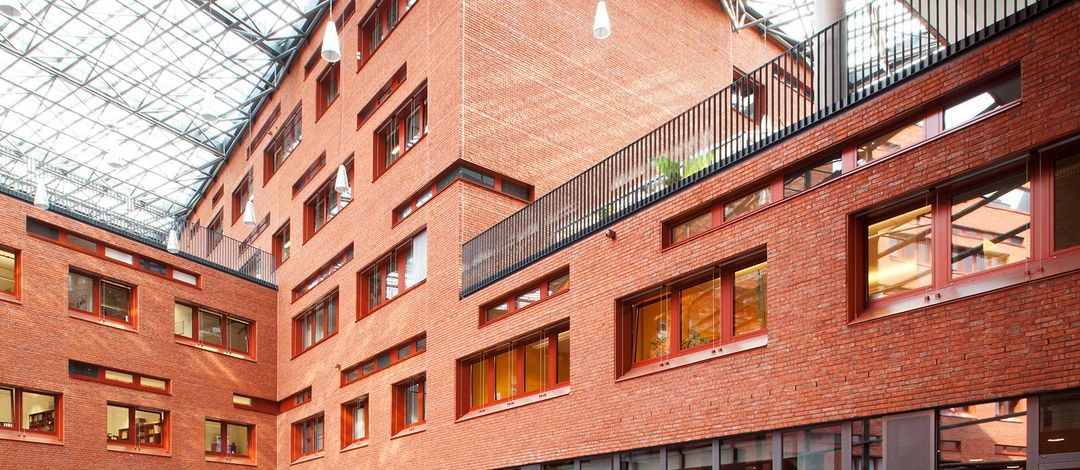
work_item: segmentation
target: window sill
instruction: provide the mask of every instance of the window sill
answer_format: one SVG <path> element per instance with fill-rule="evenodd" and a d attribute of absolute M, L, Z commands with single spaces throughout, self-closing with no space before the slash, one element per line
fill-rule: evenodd
<path fill-rule="evenodd" d="M 252 356 L 226 351 L 217 347 L 203 344 L 189 338 L 182 336 L 174 335 L 174 339 L 176 343 L 182 345 L 205 351 L 251 362 L 257 362 L 257 360 Z"/>
<path fill-rule="evenodd" d="M 69 317 L 88 322 L 102 325 L 128 332 L 138 333 L 138 329 L 129 324 L 125 324 L 113 321 L 107 320 L 95 315 L 69 309 L 68 313 Z"/>
<path fill-rule="evenodd" d="M 397 432 L 390 437 L 391 440 L 411 435 L 417 434 L 421 432 L 426 431 L 427 427 L 426 422 L 421 422 L 423 423 L 416 424 Z"/>
<path fill-rule="evenodd" d="M 334 332 L 313 343 L 305 349 L 298 351 L 294 351 L 291 360 L 295 359 L 300 356 L 329 340 L 337 334 L 337 329 Z"/>
<path fill-rule="evenodd" d="M 295 465 L 323 458 L 325 453 L 320 451 L 320 452 L 313 454 L 301 457 L 291 462 L 290 465 Z"/>
<path fill-rule="evenodd" d="M 7 294 L 0 294 L 0 301 L 6 302 L 18 305 L 22 305 L 22 301 L 18 298 L 14 296 Z"/>
<path fill-rule="evenodd" d="M 549 300 L 563 295 L 569 291 L 569 288 L 565 288 L 557 292 L 551 294 L 544 298 L 525 306 L 492 319 L 480 322 L 479 329 L 502 320 L 506 318 L 511 317 L 519 313 L 527 310 L 539 304 L 543 304 Z M 486 314 L 483 311 L 481 315 Z"/>
<path fill-rule="evenodd" d="M 369 442 L 366 438 L 359 441 L 350 444 L 342 448 L 340 452 L 344 452 L 364 448 L 369 446 Z"/>
<path fill-rule="evenodd" d="M 615 380 L 616 383 L 684 366 L 706 361 L 712 359 L 767 346 L 768 342 L 768 337 L 767 333 L 718 346 L 671 357 L 665 360 L 634 367 Z"/>
<path fill-rule="evenodd" d="M 22 432 L 9 429 L 2 429 L 0 432 L 0 440 L 6 440 L 55 445 L 64 445 L 63 441 L 58 435 L 30 432 Z"/>
<path fill-rule="evenodd" d="M 375 313 L 396 301 L 405 295 L 417 289 L 426 283 L 426 278 L 413 286 L 401 291 L 393 298 L 365 312 L 361 312 L 356 319 L 357 322 Z"/>
<path fill-rule="evenodd" d="M 125 444 L 111 443 L 107 445 L 107 450 L 113 452 L 117 452 L 165 457 L 172 457 L 171 452 L 170 452 L 164 448 L 155 448 L 151 447 L 147 448 L 137 447 Z"/>
<path fill-rule="evenodd" d="M 255 462 L 249 459 L 241 457 L 237 458 L 232 458 L 221 455 L 206 454 L 205 459 L 208 462 L 212 462 L 226 464 L 245 466 L 256 466 Z"/>
<path fill-rule="evenodd" d="M 479 409 L 471 410 L 454 422 L 461 422 L 493 414 L 499 412 L 524 406 L 535 403 L 545 401 L 570 394 L 571 390 L 570 384 L 548 390 L 496 403 Z"/>

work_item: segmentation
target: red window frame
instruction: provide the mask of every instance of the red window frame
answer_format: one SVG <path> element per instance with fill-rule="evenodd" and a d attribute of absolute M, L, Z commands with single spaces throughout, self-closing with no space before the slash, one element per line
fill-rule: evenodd
<path fill-rule="evenodd" d="M 220 427 L 221 447 L 224 451 L 214 451 L 203 449 L 207 461 L 226 462 L 236 461 L 245 462 L 255 462 L 255 456 L 257 448 L 255 438 L 256 438 L 255 425 L 251 424 L 247 424 L 226 420 L 207 418 L 204 421 L 204 433 L 205 431 L 205 422 L 210 422 L 217 423 Z M 240 427 L 246 429 L 248 448 L 248 453 L 244 454 L 234 453 L 229 450 L 231 443 L 229 439 L 229 427 Z"/>
<path fill-rule="evenodd" d="M 168 452 L 170 447 L 170 412 L 166 410 L 108 401 L 107 406 L 126 408 L 128 412 L 129 433 L 126 439 L 118 439 L 114 440 L 107 437 L 106 441 L 110 449 L 138 452 L 142 451 L 159 452 Z M 160 413 L 161 417 L 160 443 L 147 443 L 139 442 L 137 433 L 133 435 L 130 431 L 130 426 L 137 426 L 136 415 L 137 410 L 148 413 Z"/>
<path fill-rule="evenodd" d="M 19 301 L 21 298 L 21 266 L 22 258 L 20 250 L 4 245 L 0 245 L 0 251 L 11 254 L 13 259 L 12 276 L 12 283 L 13 285 L 11 293 L 4 292 L 0 292 L 0 299 L 6 300 Z"/>
<path fill-rule="evenodd" d="M 341 431 L 341 448 L 344 449 L 351 446 L 366 443 L 369 438 L 369 402 L 366 394 L 358 398 L 349 401 L 341 405 L 342 426 Z M 357 405 L 362 405 L 363 417 L 363 437 L 356 439 L 353 438 L 354 433 L 352 432 L 356 423 L 356 413 Z"/>
<path fill-rule="evenodd" d="M 236 408 L 254 411 L 273 415 L 277 415 L 280 407 L 279 402 L 273 400 L 235 393 L 234 392 L 232 400 L 233 406 Z"/>
<path fill-rule="evenodd" d="M 223 192 L 224 188 L 223 185 L 218 187 L 217 191 L 214 193 L 211 199 L 211 207 L 215 206 L 220 200 L 223 196 Z"/>
<path fill-rule="evenodd" d="M 135 330 L 138 326 L 138 301 L 137 287 L 133 285 L 78 269 L 70 268 L 69 273 L 68 308 L 70 313 L 78 318 L 87 319 L 103 323 L 123 326 Z M 129 307 L 127 313 L 129 320 L 125 322 L 105 316 L 102 300 L 102 287 L 103 283 L 127 289 Z M 93 311 L 85 310 L 70 305 L 71 299 L 71 282 L 69 278 L 73 275 L 80 276 L 92 280 L 92 295 Z"/>
<path fill-rule="evenodd" d="M 252 230 L 245 238 L 242 243 L 249 245 L 253 243 L 265 230 L 269 226 L 270 220 L 270 213 L 267 213 L 257 224 Z"/>
<path fill-rule="evenodd" d="M 207 248 L 207 254 L 209 255 L 218 245 L 224 237 L 223 232 L 223 210 L 219 210 L 217 214 L 213 217 L 206 227 L 205 226 L 208 239 Z"/>
<path fill-rule="evenodd" d="M 245 176 L 241 180 L 232 194 L 232 207 L 231 212 L 232 224 L 235 224 L 240 218 L 244 210 L 245 205 L 252 194 L 253 169 L 249 169 Z"/>
<path fill-rule="evenodd" d="M 292 460 L 295 461 L 305 457 L 320 455 L 325 450 L 326 432 L 323 412 L 293 423 L 291 424 Z M 316 439 L 317 432 L 316 427 L 321 428 L 321 439 Z M 302 448 L 305 441 L 311 447 L 306 451 Z M 310 429 L 310 433 L 306 432 Z"/>
<path fill-rule="evenodd" d="M 284 224 L 274 233 L 272 243 L 272 251 L 275 261 L 275 266 L 280 267 L 289 257 L 291 250 L 291 242 L 290 221 L 286 220 Z"/>
<path fill-rule="evenodd" d="M 319 76 L 317 80 L 317 93 L 316 122 L 334 104 L 341 95 L 340 80 L 340 62 L 328 65 L 324 71 Z"/>
<path fill-rule="evenodd" d="M 325 167 L 326 161 L 326 154 L 324 151 L 294 183 L 292 187 L 292 197 L 295 197 L 306 185 L 312 181 L 321 169 Z"/>
<path fill-rule="evenodd" d="M 560 334 L 569 332 L 569 322 L 563 322 L 538 330 L 505 343 L 490 348 L 458 361 L 459 383 L 458 418 L 472 411 L 486 409 L 499 404 L 503 404 L 530 396 L 541 395 L 551 390 L 569 385 L 569 374 L 561 381 L 558 376 L 558 338 Z M 545 362 L 547 383 L 541 385 L 540 389 L 528 392 L 524 391 L 526 382 L 525 371 L 525 348 L 542 340 L 548 341 Z M 509 396 L 496 399 L 496 357 L 513 350 L 513 382 L 517 389 L 512 389 Z M 472 367 L 479 364 L 484 367 L 485 403 L 476 406 L 472 406 Z"/>
<path fill-rule="evenodd" d="M 416 147 L 428 133 L 427 84 L 425 80 L 374 132 L 373 143 L 373 181 L 377 180 L 393 166 L 402 160 L 411 149 Z M 418 113 L 419 134 L 415 140 L 411 141 L 406 140 L 410 116 L 414 112 Z M 396 148 L 396 156 L 391 159 L 391 155 L 395 154 Z M 393 146 L 389 145 L 392 139 Z"/>
<path fill-rule="evenodd" d="M 403 361 L 414 357 L 426 351 L 426 333 L 425 333 L 398 344 L 354 365 L 341 369 L 341 387 L 354 383 L 375 373 L 386 369 Z M 380 361 L 383 357 L 387 358 L 385 365 L 380 365 Z M 409 347 L 409 352 L 403 356 L 400 352 Z"/>
<path fill-rule="evenodd" d="M 392 410 L 392 433 L 396 435 L 405 431 L 424 426 L 426 422 L 426 407 L 425 403 L 426 383 L 426 376 L 423 374 L 397 383 L 393 385 Z M 417 400 L 417 414 L 418 420 L 412 423 L 406 423 L 406 408 L 408 389 L 414 385 L 418 385 Z"/>
<path fill-rule="evenodd" d="M 277 403 L 278 414 L 283 413 L 289 410 L 293 409 L 310 402 L 312 397 L 311 392 L 311 388 L 310 386 L 288 396 Z"/>
<path fill-rule="evenodd" d="M 335 188 L 336 170 L 329 177 L 305 202 L 304 213 L 304 239 L 305 243 L 320 231 L 342 211 L 350 204 L 351 200 L 344 200 Z M 354 158 L 350 155 L 344 163 L 350 183 L 354 182 Z M 317 223 L 319 218 L 323 219 L 322 224 Z M 331 207 L 339 207 L 335 212 Z"/>
<path fill-rule="evenodd" d="M 406 287 L 406 264 L 407 255 L 412 252 L 415 240 L 426 231 L 426 227 L 416 233 L 358 273 L 357 285 L 359 290 L 357 312 L 357 321 L 369 315 L 405 294 L 422 285 L 426 282 L 426 275 L 412 286 Z M 397 292 L 392 298 L 386 298 L 388 273 L 396 273 L 398 281 Z M 378 274 L 379 290 L 379 298 L 377 303 L 372 304 L 371 283 L 373 274 Z M 395 266 L 397 270 L 390 270 L 391 266 Z"/>
<path fill-rule="evenodd" d="M 257 336 L 256 321 L 225 313 L 185 301 L 176 300 L 175 304 L 183 305 L 192 309 L 192 336 L 188 336 L 174 332 L 174 341 L 194 346 L 215 352 L 255 359 L 257 347 Z M 204 342 L 201 338 L 200 329 L 201 315 L 204 312 L 221 318 L 221 345 Z M 247 324 L 249 333 L 248 338 L 248 352 L 235 349 L 230 345 L 230 325 L 233 321 Z"/>
<path fill-rule="evenodd" d="M 405 81 L 407 77 L 407 63 L 404 63 L 393 76 L 392 76 L 357 114 L 357 130 L 373 116 L 378 109 L 382 106 Z"/>
<path fill-rule="evenodd" d="M 0 439 L 23 440 L 34 442 L 62 442 L 63 436 L 63 394 L 36 389 L 0 384 L 0 388 L 9 390 L 12 394 L 13 407 L 12 412 L 13 422 L 6 424 L 0 422 Z M 22 421 L 23 392 L 51 396 L 54 400 L 53 431 L 45 431 L 24 427 Z"/>
<path fill-rule="evenodd" d="M 481 305 L 479 309 L 479 326 L 484 326 L 507 317 L 569 291 L 570 285 L 569 266 L 558 269 L 554 272 L 545 276 L 540 281 L 534 281 L 527 285 L 516 289 L 493 300 Z M 540 294 L 538 299 L 526 305 L 519 307 L 517 303 L 518 296 L 538 289 Z M 566 284 L 557 291 L 551 291 L 550 283 L 566 276 Z M 488 314 L 492 309 L 503 304 L 507 305 L 506 312 L 490 318 Z"/>
<path fill-rule="evenodd" d="M 293 358 L 319 345 L 335 335 L 339 329 L 341 315 L 338 291 L 334 291 L 322 297 L 302 312 L 292 318 Z M 317 339 L 316 320 L 320 308 L 323 313 L 323 325 L 322 338 Z M 304 336 L 303 326 L 305 321 L 309 321 L 311 325 L 311 331 L 309 337 L 310 342 L 305 348 L 303 344 Z M 334 310 L 333 324 L 327 320 L 326 312 L 332 306 Z"/>
<path fill-rule="evenodd" d="M 167 395 L 171 395 L 171 387 L 172 383 L 170 379 L 151 376 L 134 372 L 77 361 L 69 360 L 69 378 L 117 386 Z M 108 378 L 107 372 L 111 372 L 129 375 L 133 378 L 131 383 Z M 157 388 L 142 384 L 143 378 L 165 382 L 165 389 Z M 88 371 L 92 369 L 96 371 L 96 376 L 92 377 L 84 374 L 76 373 L 72 370 L 79 367 L 83 367 Z"/>
<path fill-rule="evenodd" d="M 291 114 L 283 122 L 266 147 L 263 154 L 263 185 L 267 184 L 272 177 L 280 168 L 300 143 L 302 139 L 302 108 L 299 103 Z M 318 56 L 318 50 L 315 55 Z"/>
<path fill-rule="evenodd" d="M 415 6 L 416 0 L 384 0 L 375 3 L 364 16 L 359 25 L 358 49 L 357 58 L 357 69 L 358 73 L 371 59 L 378 50 L 388 39 L 391 34 Z M 372 40 L 372 32 L 377 29 L 379 33 L 379 39 L 375 45 Z M 391 10 L 391 3 L 395 3 L 398 8 Z"/>
<path fill-rule="evenodd" d="M 336 255 L 329 261 L 295 287 L 292 292 L 292 302 L 295 302 L 308 293 L 313 290 L 332 275 L 338 271 L 354 258 L 354 254 L 353 245 L 350 243 L 347 247 Z"/>
<path fill-rule="evenodd" d="M 480 188 L 498 193 L 525 202 L 530 202 L 534 199 L 535 187 L 500 174 L 463 161 L 458 161 L 445 170 L 415 193 L 405 202 L 396 207 L 392 215 L 392 227 L 396 225 L 417 211 L 457 181 L 462 181 Z M 463 169 L 468 169 L 492 180 L 491 186 L 479 183 L 465 176 Z M 529 194 L 528 198 L 524 199 L 508 193 L 506 187 L 507 183 L 517 185 L 527 190 Z"/>
<path fill-rule="evenodd" d="M 617 373 L 621 375 L 639 368 L 653 368 L 666 365 L 673 358 L 684 356 L 696 360 L 696 354 L 720 346 L 760 337 L 768 337 L 767 319 L 764 327 L 741 334 L 735 334 L 735 289 L 734 276 L 737 271 L 763 264 L 767 272 L 768 267 L 765 253 L 760 250 L 708 269 L 696 271 L 622 299 L 618 303 L 616 329 Z M 681 294 L 684 289 L 697 286 L 711 279 L 718 281 L 720 294 L 716 313 L 719 338 L 699 344 L 683 345 L 682 330 Z M 665 353 L 639 361 L 635 359 L 634 313 L 637 306 L 662 302 L 667 312 L 667 348 Z"/>

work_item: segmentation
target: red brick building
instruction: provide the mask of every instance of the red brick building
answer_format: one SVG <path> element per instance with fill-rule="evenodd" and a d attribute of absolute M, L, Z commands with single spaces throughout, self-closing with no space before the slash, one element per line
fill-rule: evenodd
<path fill-rule="evenodd" d="M 552 469 L 1080 469 L 1080 188 L 1080 55 L 1080 7 L 1074 2 L 1003 2 L 993 9 L 958 0 L 865 6 L 794 47 L 753 27 L 733 31 L 725 2 L 612 2 L 613 35 L 601 42 L 586 34 L 596 2 L 354 1 L 333 6 L 345 58 L 333 65 L 322 59 L 318 40 L 307 43 L 187 217 L 194 226 L 179 233 L 180 254 L 9 198 L 0 198 L 0 316 L 9 318 L 0 377 L 0 468 L 161 467 Z M 275 256 L 274 283 L 255 267 L 221 268 L 220 257 L 242 258 L 260 249 Z M 248 200 L 255 207 L 253 224 L 243 221 Z"/>

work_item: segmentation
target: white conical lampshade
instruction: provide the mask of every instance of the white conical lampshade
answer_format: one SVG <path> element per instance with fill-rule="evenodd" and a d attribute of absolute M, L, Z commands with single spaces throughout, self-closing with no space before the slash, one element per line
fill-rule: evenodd
<path fill-rule="evenodd" d="M 599 0 L 594 17 L 593 36 L 597 39 L 605 39 L 611 35 L 611 27 L 605 0 Z"/>
<path fill-rule="evenodd" d="M 199 111 L 199 117 L 205 121 L 212 124 L 216 123 L 221 118 L 218 110 L 217 99 L 213 90 L 208 88 L 206 89 L 204 97 L 200 104 Z"/>
<path fill-rule="evenodd" d="M 345 165 L 340 165 L 338 169 L 335 184 L 335 190 L 339 193 L 345 193 L 350 191 L 350 184 L 348 179 L 347 170 Z"/>
<path fill-rule="evenodd" d="M 12 18 L 16 18 L 20 17 L 21 13 L 21 2 L 18 0 L 0 0 L 0 15 L 6 16 Z"/>
<path fill-rule="evenodd" d="M 253 226 L 257 224 L 256 220 L 254 208 L 253 203 L 253 196 L 251 196 L 245 205 L 245 209 L 243 213 L 243 221 L 242 219 L 244 225 Z"/>
<path fill-rule="evenodd" d="M 324 59 L 332 63 L 337 63 L 341 58 L 341 50 L 339 42 L 339 39 L 335 23 L 332 20 L 328 22 L 324 35 L 321 54 Z"/>
<path fill-rule="evenodd" d="M 179 244 L 178 236 L 178 232 L 176 228 L 171 228 L 168 233 L 166 247 L 167 251 L 174 254 L 179 251 L 178 242 Z"/>
<path fill-rule="evenodd" d="M 50 198 L 45 184 L 44 177 L 38 176 L 33 201 L 33 205 L 38 208 L 44 210 L 48 210 L 50 205 Z"/>

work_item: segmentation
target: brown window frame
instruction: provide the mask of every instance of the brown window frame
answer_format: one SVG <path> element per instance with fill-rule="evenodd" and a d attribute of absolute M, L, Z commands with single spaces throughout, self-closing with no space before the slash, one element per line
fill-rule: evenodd
<path fill-rule="evenodd" d="M 427 338 L 425 332 L 406 341 L 398 344 L 366 359 L 341 370 L 341 388 L 354 383 L 397 364 L 405 360 L 410 359 L 426 351 Z M 410 348 L 408 354 L 403 356 L 399 353 L 406 347 Z M 384 357 L 388 358 L 385 365 L 380 365 L 379 360 Z M 355 378 L 348 377 L 355 372 Z M 371 370 L 365 371 L 369 365 Z"/>
<path fill-rule="evenodd" d="M 392 76 L 357 114 L 357 130 L 359 130 L 389 99 L 407 79 L 407 63 L 403 63 L 396 73 Z"/>
<path fill-rule="evenodd" d="M 393 32 L 415 6 L 416 0 L 383 0 L 375 3 L 364 15 L 358 26 L 357 74 L 365 66 L 388 39 Z M 397 8 L 393 11 L 397 13 L 393 19 L 389 17 L 391 12 L 390 3 L 395 3 Z M 379 40 L 373 46 L 372 35 L 377 28 L 379 35 Z"/>
<path fill-rule="evenodd" d="M 224 187 L 222 184 L 213 195 L 211 199 L 211 207 L 216 206 L 223 196 Z"/>
<path fill-rule="evenodd" d="M 370 405 L 367 394 L 341 404 L 341 411 L 342 422 L 341 435 L 341 448 L 344 449 L 355 446 L 359 446 L 367 443 L 370 437 L 370 415 L 369 411 Z M 355 426 L 356 414 L 357 405 L 362 405 L 363 413 L 363 422 L 364 426 L 363 437 L 356 439 L 353 438 L 353 430 Z"/>
<path fill-rule="evenodd" d="M 63 442 L 63 393 L 48 391 L 5 384 L 0 384 L 0 388 L 11 390 L 13 403 L 12 416 L 13 421 L 7 425 L 0 423 L 0 440 L 14 440 L 47 443 L 58 443 Z M 51 396 L 54 401 L 54 407 L 52 419 L 53 431 L 43 431 L 30 428 L 24 428 L 22 421 L 23 394 L 27 392 L 39 395 Z"/>
<path fill-rule="evenodd" d="M 456 182 L 461 181 L 482 189 L 496 193 L 523 202 L 530 202 L 534 200 L 535 190 L 533 186 L 490 170 L 462 161 L 458 161 L 442 172 L 436 177 L 410 196 L 408 200 L 396 207 L 392 214 L 392 227 L 397 225 L 416 212 Z M 520 186 L 529 192 L 528 198 L 523 199 L 515 195 L 508 193 L 506 187 L 510 184 Z M 481 179 L 487 178 L 491 180 L 491 185 L 486 185 L 466 176 L 468 171 L 478 173 Z"/>
<path fill-rule="evenodd" d="M 308 386 L 288 396 L 277 403 L 277 413 L 280 414 L 305 404 L 310 403 L 312 398 L 311 387 Z"/>
<path fill-rule="evenodd" d="M 292 196 L 293 198 L 303 190 L 315 177 L 321 169 L 325 167 L 326 163 L 326 154 L 324 151 L 292 185 Z"/>
<path fill-rule="evenodd" d="M 320 413 L 292 423 L 290 427 L 291 443 L 291 460 L 294 462 L 307 457 L 313 458 L 325 452 L 326 442 L 326 431 L 324 413 Z M 316 426 L 320 427 L 322 432 L 321 439 L 318 439 L 319 446 L 316 448 L 317 435 Z M 303 447 L 304 441 L 307 441 L 311 447 L 308 451 L 304 451 Z M 310 425 L 311 434 L 306 436 L 303 430 Z"/>
<path fill-rule="evenodd" d="M 138 435 L 132 435 L 129 431 L 127 439 L 106 439 L 109 450 L 116 450 L 129 452 L 166 453 L 170 452 L 170 435 L 171 413 L 167 410 L 130 404 L 121 402 L 107 401 L 106 407 L 110 406 L 128 409 L 128 416 L 129 430 L 132 425 L 138 426 L 136 416 L 138 411 L 161 414 L 161 424 L 160 443 L 145 443 L 139 442 Z"/>
<path fill-rule="evenodd" d="M 263 151 L 263 185 L 265 186 L 292 154 L 302 141 L 302 107 L 299 103 L 291 114 L 285 119 Z"/>
<path fill-rule="evenodd" d="M 341 315 L 339 294 L 338 290 L 334 290 L 314 302 L 291 319 L 292 331 L 292 357 L 294 358 L 314 348 L 335 336 L 340 329 L 340 319 Z M 317 335 L 316 326 L 316 318 L 320 307 L 323 312 L 323 325 L 322 338 L 315 339 Z M 311 321 L 310 343 L 305 347 L 303 343 L 304 330 L 303 326 L 305 321 Z M 332 304 L 334 311 L 333 325 L 327 319 L 326 312 Z"/>
<path fill-rule="evenodd" d="M 192 336 L 188 336 L 174 332 L 174 341 L 178 343 L 196 347 L 201 349 L 232 356 L 255 360 L 257 349 L 257 322 L 243 317 L 225 313 L 215 309 L 205 307 L 198 304 L 177 299 L 173 303 L 186 306 L 192 309 Z M 200 332 L 201 312 L 221 317 L 221 345 L 209 343 L 202 340 Z M 248 351 L 246 352 L 235 349 L 230 345 L 230 331 L 229 327 L 231 322 L 244 323 L 248 325 Z"/>
<path fill-rule="evenodd" d="M 420 431 L 426 428 L 426 374 L 422 374 L 396 383 L 392 387 L 392 434 L 397 435 L 409 431 Z M 417 395 L 417 421 L 410 423 L 406 423 L 406 409 L 408 389 L 415 384 L 419 385 Z"/>
<path fill-rule="evenodd" d="M 68 302 L 69 316 L 112 326 L 118 326 L 125 329 L 138 330 L 138 290 L 137 286 L 93 273 L 88 271 L 76 268 L 69 268 L 68 275 L 69 279 Z M 126 289 L 128 293 L 128 299 L 129 307 L 127 313 L 129 321 L 122 321 L 108 317 L 105 313 L 102 301 L 103 296 L 102 292 L 103 284 L 107 284 Z M 92 293 L 93 311 L 84 310 L 70 305 L 71 299 L 70 278 L 73 274 L 92 280 Z"/>
<path fill-rule="evenodd" d="M 486 302 L 479 307 L 479 326 L 482 327 L 503 319 L 563 294 L 569 291 L 571 284 L 569 266 L 564 266 L 551 273 L 544 276 L 539 280 L 518 288 L 493 300 Z M 522 294 L 534 291 L 538 290 L 540 294 L 538 299 L 526 305 L 519 307 L 516 300 Z M 566 284 L 557 291 L 551 291 L 550 283 L 566 276 Z M 491 309 L 506 303 L 506 312 L 491 318 L 488 313 Z"/>

